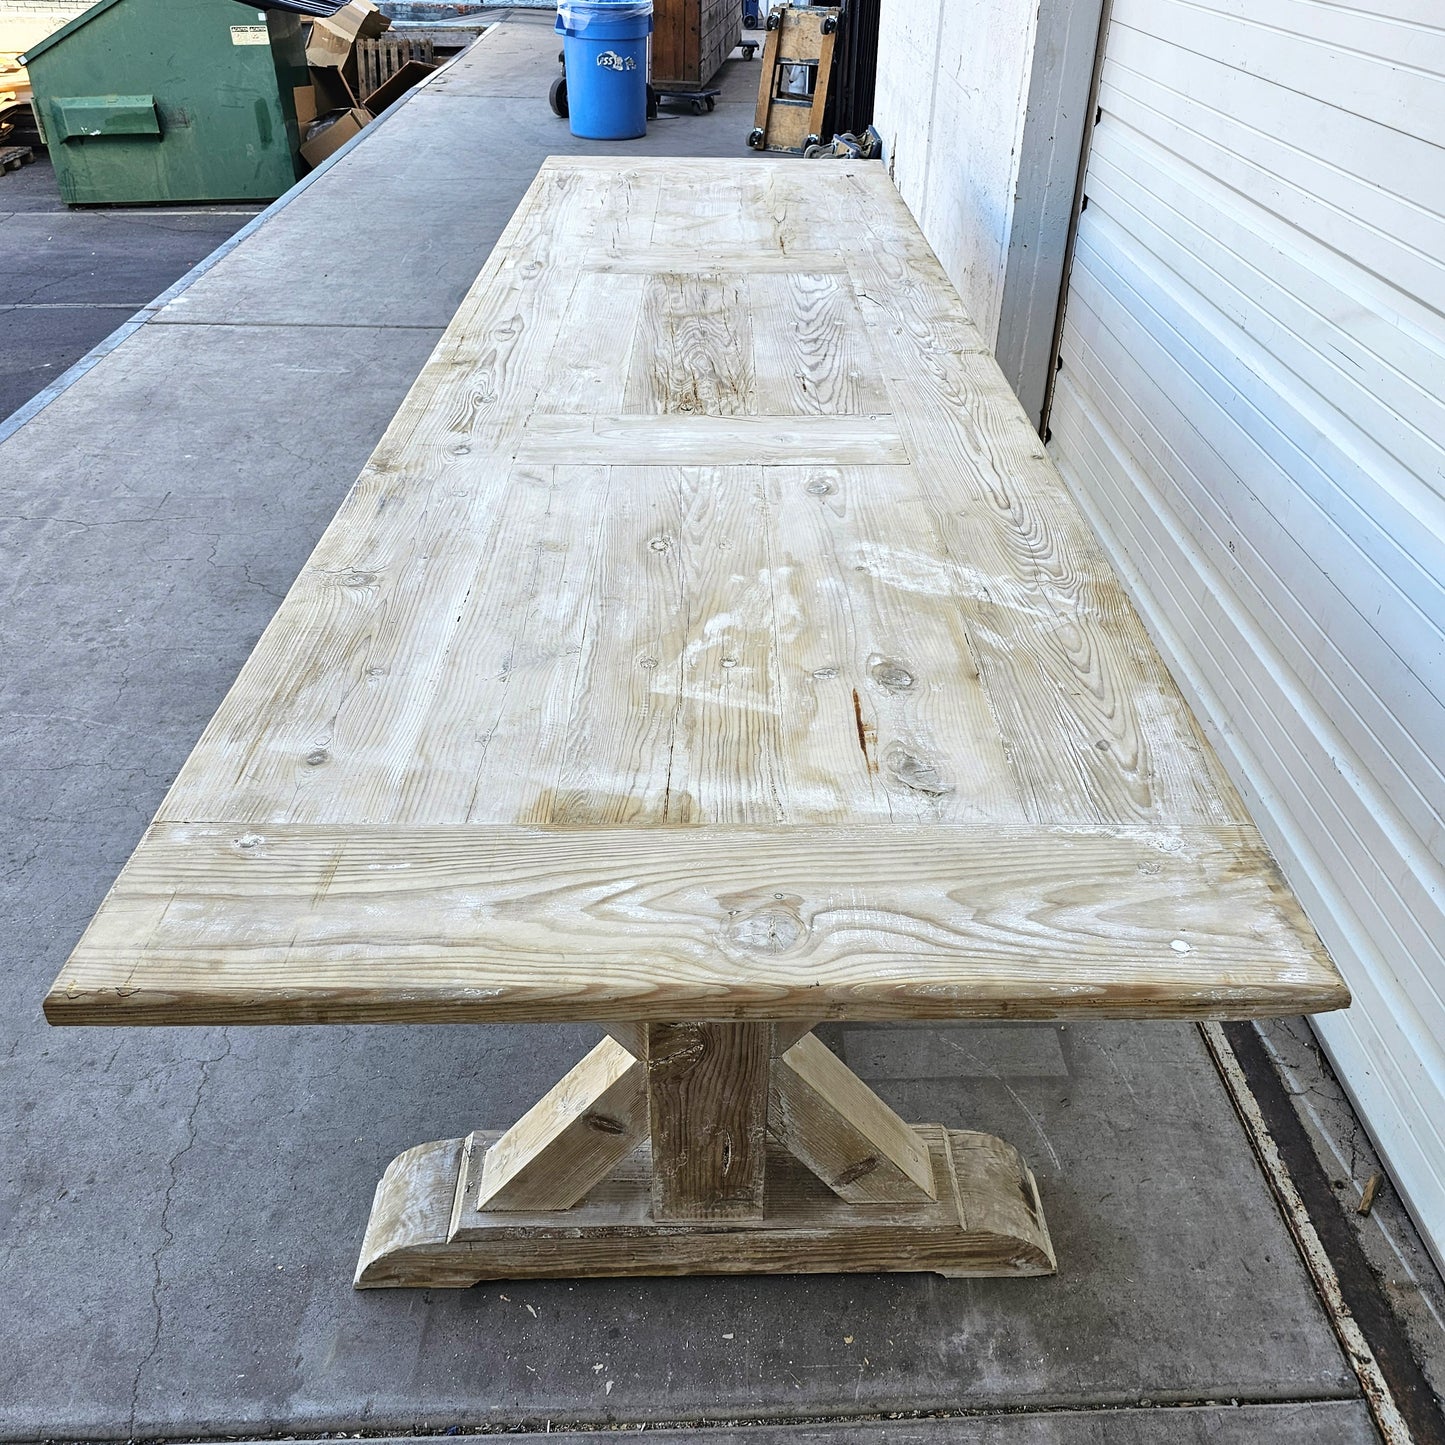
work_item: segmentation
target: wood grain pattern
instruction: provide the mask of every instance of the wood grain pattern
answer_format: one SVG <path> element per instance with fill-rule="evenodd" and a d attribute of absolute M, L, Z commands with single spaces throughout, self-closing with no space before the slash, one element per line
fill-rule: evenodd
<path fill-rule="evenodd" d="M 879 414 L 891 412 L 891 398 L 881 379 L 850 278 L 825 271 L 808 272 L 795 265 L 788 273 L 758 270 L 748 276 L 748 299 L 752 322 L 757 409 L 764 414 L 781 416 Z"/>
<path fill-rule="evenodd" d="M 769 1150 L 768 1163 L 768 1217 L 735 1225 L 658 1222 L 650 1218 L 650 1156 L 644 1144 L 582 1204 L 564 1214 L 482 1214 L 454 1232 L 450 1228 L 463 1142 L 450 1139 L 416 1147 L 394 1160 L 379 1185 L 356 1274 L 357 1288 L 466 1287 L 486 1279 L 713 1274 L 928 1271 L 950 1276 L 1036 1276 L 1054 1273 L 1055 1259 L 1032 1175 L 1012 1147 L 995 1137 L 928 1124 L 916 1128 L 928 1148 L 937 1199 L 921 1206 L 883 1204 L 860 1209 L 837 1197 L 778 1145 Z"/>
<path fill-rule="evenodd" d="M 515 827 L 367 828 L 268 827 L 263 833 L 206 825 L 154 824 L 45 1001 L 52 1021 L 86 1023 L 636 1020 L 950 1017 L 1063 1019 L 1074 1016 L 1242 1017 L 1293 1013 L 1342 1004 L 1346 992 L 1268 856 L 1247 828 L 1106 829 L 967 827 L 524 829 Z"/>
<path fill-rule="evenodd" d="M 538 413 L 529 419 L 516 450 L 519 463 L 566 463 L 584 456 L 595 461 L 628 467 L 864 463 L 908 463 L 909 456 L 887 416 L 789 416 L 785 420 L 755 415 L 633 415 L 611 416 Z M 695 376 L 687 378 L 685 395 L 691 399 L 707 381 Z"/>
<path fill-rule="evenodd" d="M 773 1052 L 772 1028 L 767 1024 L 655 1023 L 646 1027 L 642 1062 L 646 1073 L 651 1153 L 651 1217 L 657 1221 L 763 1220 L 769 1078 Z"/>
<path fill-rule="evenodd" d="M 704 273 L 753 277 L 778 273 L 790 276 L 847 275 L 847 261 L 841 252 L 812 249 L 784 248 L 782 238 L 777 238 L 777 249 L 710 246 L 706 250 L 655 245 L 644 251 L 631 250 L 586 255 L 580 261 L 584 271 L 613 275 L 624 274 L 644 275 Z"/>
<path fill-rule="evenodd" d="M 755 415 L 757 411 L 752 355 L 751 316 L 743 278 L 691 273 L 654 273 L 644 282 L 638 326 L 650 339 L 644 364 L 633 369 L 623 407 L 629 415 L 668 414 L 726 417 Z"/>
<path fill-rule="evenodd" d="M 289 1022 L 365 1019 L 779 1020 L 815 1017 L 1240 1016 L 1342 1006 L 1348 997 L 971 323 L 880 166 L 575 157 L 546 163 L 442 341 L 177 779 L 144 841 L 54 986 L 46 1008 L 56 1022 Z"/>
<path fill-rule="evenodd" d="M 1052 822 L 1085 816 L 1127 822 L 1148 819 L 1230 821 L 1247 815 L 1086 526 L 1079 519 L 1062 481 L 997 368 L 981 360 L 973 327 L 939 304 L 928 274 L 937 264 L 895 245 L 850 258 L 855 287 L 876 304 L 865 312 L 871 338 L 895 396 L 906 386 L 920 404 L 900 413 L 899 426 L 911 453 L 931 464 L 913 468 L 917 494 L 942 554 L 971 580 L 963 620 L 1012 770 L 1032 817 Z M 940 490 L 938 476 L 952 478 L 956 485 Z"/>
<path fill-rule="evenodd" d="M 458 1196 L 459 1219 L 469 1211 L 565 1210 L 578 1202 L 648 1135 L 647 1089 L 643 1066 L 620 1044 L 605 1038 L 502 1136 L 481 1147 L 475 1135 L 468 1138 Z"/>
<path fill-rule="evenodd" d="M 781 1052 L 773 1064 L 769 1101 L 770 1132 L 838 1196 L 856 1204 L 923 1202 L 936 1196 L 928 1149 L 918 1134 L 811 1033 Z"/>

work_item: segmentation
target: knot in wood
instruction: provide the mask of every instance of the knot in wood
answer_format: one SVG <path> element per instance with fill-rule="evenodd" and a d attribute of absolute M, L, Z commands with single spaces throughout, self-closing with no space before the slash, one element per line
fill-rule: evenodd
<path fill-rule="evenodd" d="M 872 661 L 870 668 L 870 675 L 877 684 L 891 691 L 903 691 L 911 689 L 915 683 L 915 677 L 904 665 L 890 659 L 879 657 Z"/>
<path fill-rule="evenodd" d="M 835 1187 L 840 1186 L 846 1187 L 866 1177 L 878 1169 L 882 1161 L 877 1155 L 870 1154 L 847 1167 L 836 1175 L 832 1182 Z"/>
<path fill-rule="evenodd" d="M 915 754 L 901 744 L 894 743 L 886 750 L 885 761 L 890 777 L 900 785 L 918 794 L 935 798 L 946 796 L 954 791 L 954 786 L 945 779 L 937 765 Z"/>
<path fill-rule="evenodd" d="M 805 489 L 809 494 L 816 496 L 827 496 L 835 490 L 835 484 L 826 478 L 822 477 L 815 477 L 806 482 Z"/>
<path fill-rule="evenodd" d="M 308 766 L 320 766 L 330 760 L 330 754 L 326 749 L 317 747 L 306 755 L 305 761 Z"/>
<path fill-rule="evenodd" d="M 736 915 L 726 926 L 724 936 L 732 944 L 749 952 L 776 955 L 783 954 L 797 947 L 807 936 L 808 926 L 795 910 L 783 905 L 770 905 L 752 912 Z"/>
<path fill-rule="evenodd" d="M 337 580 L 343 587 L 366 588 L 374 586 L 379 580 L 377 573 L 359 568 L 348 568 L 337 574 Z"/>
<path fill-rule="evenodd" d="M 583 1121 L 586 1126 L 600 1133 L 611 1135 L 620 1135 L 627 1132 L 627 1126 L 624 1122 L 610 1116 L 595 1112 L 590 1112 L 583 1115 Z"/>

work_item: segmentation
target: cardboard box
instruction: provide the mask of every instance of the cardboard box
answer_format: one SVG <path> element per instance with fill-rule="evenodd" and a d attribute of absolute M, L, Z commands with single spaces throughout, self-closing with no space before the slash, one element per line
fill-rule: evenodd
<path fill-rule="evenodd" d="M 391 24 L 371 0 L 350 0 L 333 17 L 314 19 L 305 51 L 312 85 L 297 89 L 294 97 L 301 137 L 300 155 L 313 167 L 340 148 L 374 118 L 374 112 L 358 102 L 357 40 L 379 37 Z"/>
<path fill-rule="evenodd" d="M 317 19 L 313 23 L 305 54 L 308 65 L 314 68 L 344 68 L 353 57 L 354 39 L 342 31 L 335 29 L 325 19 Z"/>
<path fill-rule="evenodd" d="M 350 31 L 353 39 L 372 39 L 378 37 L 391 26 L 391 19 L 383 14 L 372 0 L 349 0 L 348 4 L 340 9 L 327 23 Z"/>
<path fill-rule="evenodd" d="M 390 25 L 390 20 L 368 0 L 351 0 L 330 18 L 318 18 L 313 21 L 307 48 L 307 62 L 314 66 L 343 68 L 351 56 L 357 39 L 379 37 Z"/>
<path fill-rule="evenodd" d="M 337 114 L 336 118 L 303 144 L 300 149 L 302 156 L 310 166 L 315 167 L 343 146 L 363 129 L 373 118 L 370 112 L 363 107 L 357 106 Z"/>
<path fill-rule="evenodd" d="M 333 111 L 349 109 L 362 103 L 355 89 L 355 77 L 348 79 L 345 71 L 331 67 L 310 67 L 309 72 L 315 98 L 313 119 L 316 115 L 323 116 Z"/>
<path fill-rule="evenodd" d="M 379 115 L 437 69 L 436 65 L 416 60 L 408 60 L 387 80 L 368 95 L 365 102 L 366 107 L 374 116 Z"/>
<path fill-rule="evenodd" d="M 313 85 L 307 85 L 293 89 L 293 102 L 300 139 L 304 144 L 310 127 L 318 119 L 317 95 Z"/>

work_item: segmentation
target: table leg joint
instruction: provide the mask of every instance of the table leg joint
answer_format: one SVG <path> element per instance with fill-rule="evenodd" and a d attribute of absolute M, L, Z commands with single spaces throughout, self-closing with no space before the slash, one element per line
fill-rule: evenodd
<path fill-rule="evenodd" d="M 932 1270 L 949 1276 L 1052 1273 L 1055 1263 L 1033 1176 L 1011 1145 L 988 1135 L 906 1123 L 803 1026 L 723 1023 L 647 1024 L 605 1039 L 511 1129 L 419 1146 L 393 1160 L 378 1188 L 356 1278 L 357 1287 L 462 1286 L 493 1278 Z"/>

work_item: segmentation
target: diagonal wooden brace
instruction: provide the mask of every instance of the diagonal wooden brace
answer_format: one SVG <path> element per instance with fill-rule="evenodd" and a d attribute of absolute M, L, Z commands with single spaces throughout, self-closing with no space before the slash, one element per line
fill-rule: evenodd
<path fill-rule="evenodd" d="M 356 1278 L 357 1287 L 462 1287 L 488 1278 L 931 1269 L 950 1276 L 1049 1274 L 1055 1262 L 1032 1173 L 1009 1145 L 987 1135 L 905 1124 L 800 1024 L 682 1022 L 620 1029 L 641 1055 L 608 1037 L 511 1130 L 418 1146 L 394 1160 L 378 1188 Z"/>
<path fill-rule="evenodd" d="M 927 1203 L 937 1197 L 928 1148 L 915 1131 L 810 1032 L 777 1056 L 772 1065 L 768 1116 L 769 1132 L 836 1194 L 852 1203 Z"/>
<path fill-rule="evenodd" d="M 574 1206 L 648 1136 L 648 1104 L 644 1067 L 614 1039 L 606 1038 L 491 1146 L 472 1147 L 475 1135 L 469 1138 L 458 1212 L 562 1210 Z"/>

